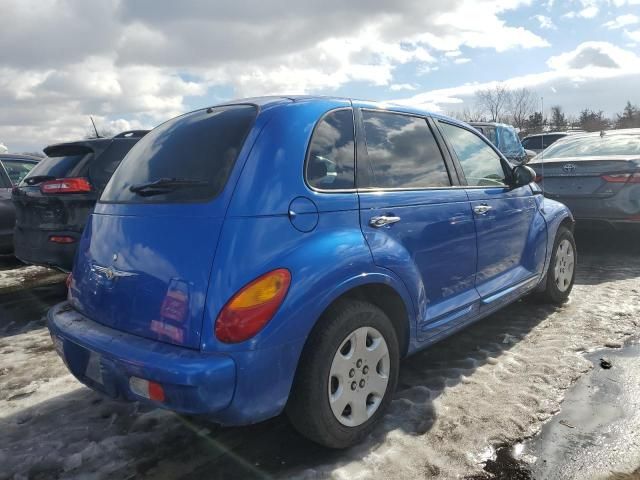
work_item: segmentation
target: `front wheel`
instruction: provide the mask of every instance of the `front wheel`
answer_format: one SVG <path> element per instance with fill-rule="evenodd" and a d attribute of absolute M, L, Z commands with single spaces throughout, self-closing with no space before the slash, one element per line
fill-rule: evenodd
<path fill-rule="evenodd" d="M 383 311 L 370 303 L 357 300 L 344 300 L 329 308 L 311 335 L 303 353 L 287 408 L 287 414 L 294 427 L 305 436 L 322 445 L 332 448 L 345 448 L 357 443 L 367 435 L 388 407 L 397 382 L 399 359 L 398 341 L 392 323 Z"/>
<path fill-rule="evenodd" d="M 553 249 L 551 261 L 547 273 L 545 288 L 539 295 L 541 300 L 556 304 L 561 304 L 567 301 L 574 284 L 577 253 L 575 241 L 571 230 L 565 227 L 560 227 L 557 233 Z"/>

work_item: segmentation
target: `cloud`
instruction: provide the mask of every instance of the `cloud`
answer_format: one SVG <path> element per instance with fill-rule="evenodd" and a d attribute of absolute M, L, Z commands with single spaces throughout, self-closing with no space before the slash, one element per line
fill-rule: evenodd
<path fill-rule="evenodd" d="M 633 42 L 640 43 L 640 30 L 630 31 L 626 31 L 625 29 L 625 35 L 633 41 Z"/>
<path fill-rule="evenodd" d="M 456 58 L 454 61 L 455 64 L 463 64 L 471 62 L 471 59 L 464 57 L 458 57 L 460 58 Z"/>
<path fill-rule="evenodd" d="M 598 7 L 594 5 L 593 5 L 580 10 L 577 14 L 577 16 L 589 19 L 594 18 L 598 15 L 599 11 L 600 11 Z"/>
<path fill-rule="evenodd" d="M 83 0 L 4 0 L 2 13 L 3 25 L 0 34 L 0 99 L 4 108 L 0 112 L 0 139 L 13 148 L 40 148 L 50 142 L 72 139 L 84 134 L 89 113 L 106 124 L 125 120 L 133 126 L 152 126 L 173 115 L 185 111 L 195 96 L 212 100 L 212 91 L 222 87 L 235 97 L 280 93 L 332 92 L 350 83 L 399 88 L 393 77 L 398 66 L 411 64 L 419 76 L 438 69 L 438 57 L 455 58 L 460 49 L 482 48 L 500 52 L 549 46 L 546 40 L 523 26 L 513 25 L 504 13 L 530 4 L 532 0 L 435 0 L 427 2 L 400 0 L 392 3 L 382 0 L 327 0 L 323 2 L 276 0 L 265 2 L 256 0 L 207 2 L 200 0 L 186 0 L 179 2 L 104 0 L 96 3 Z"/>
<path fill-rule="evenodd" d="M 402 83 L 404 84 L 394 84 L 390 85 L 389 89 L 392 91 L 412 90 L 416 90 L 418 88 L 414 85 L 406 83 Z"/>
<path fill-rule="evenodd" d="M 396 103 L 405 104 L 441 112 L 460 110 L 475 102 L 474 93 L 481 89 L 492 88 L 498 85 L 505 85 L 511 88 L 528 88 L 545 97 L 545 105 L 559 104 L 569 113 L 577 114 L 579 110 L 587 107 L 613 114 L 616 108 L 622 109 L 627 100 L 637 98 L 637 86 L 640 81 L 640 57 L 635 53 L 605 42 L 585 42 L 573 50 L 549 58 L 547 62 L 548 69 L 542 72 L 510 78 L 501 83 L 497 81 L 466 84 L 450 88 L 433 90 L 416 94 L 410 97 L 395 100 Z"/>
<path fill-rule="evenodd" d="M 557 28 L 553 21 L 552 21 L 550 17 L 543 15 L 535 15 L 533 18 L 538 21 L 539 25 L 541 29 L 548 29 L 553 30 L 557 29 Z"/>
<path fill-rule="evenodd" d="M 640 19 L 637 15 L 631 14 L 626 14 L 618 16 L 613 20 L 609 21 L 603 24 L 606 28 L 611 29 L 620 29 L 627 26 L 636 24 L 640 23 Z"/>

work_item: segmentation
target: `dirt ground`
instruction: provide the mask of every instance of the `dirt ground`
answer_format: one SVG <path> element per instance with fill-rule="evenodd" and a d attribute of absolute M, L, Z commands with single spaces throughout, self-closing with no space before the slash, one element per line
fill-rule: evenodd
<path fill-rule="evenodd" d="M 640 427 L 636 396 L 627 393 L 626 371 L 637 370 L 639 349 L 634 346 L 640 320 L 640 236 L 583 232 L 578 236 L 579 264 L 576 285 L 570 302 L 561 308 L 520 301 L 427 350 L 403 361 L 399 385 L 390 411 L 380 426 L 363 444 L 343 452 L 323 449 L 298 436 L 283 417 L 250 427 L 222 429 L 200 420 L 105 399 L 71 378 L 53 348 L 42 317 L 50 306 L 64 299 L 65 287 L 52 273 L 27 271 L 9 258 L 0 262 L 0 479 L 45 478 L 137 478 L 172 479 L 231 478 L 331 478 L 351 480 L 373 478 L 606 478 L 614 472 L 630 472 L 640 465 Z M 611 381 L 593 375 L 597 372 L 601 355 L 612 358 Z M 590 462 L 574 452 L 591 448 Z M 584 395 L 596 399 L 587 405 L 577 406 Z M 501 463 L 515 462 L 512 470 L 496 468 Z M 601 393 L 591 396 L 589 388 Z"/>

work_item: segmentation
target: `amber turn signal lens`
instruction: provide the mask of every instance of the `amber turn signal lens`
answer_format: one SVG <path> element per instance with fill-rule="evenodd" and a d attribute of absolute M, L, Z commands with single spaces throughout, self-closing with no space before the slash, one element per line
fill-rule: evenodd
<path fill-rule="evenodd" d="M 277 269 L 261 276 L 244 287 L 232 297 L 219 314 L 215 324 L 215 335 L 221 341 L 227 343 L 236 343 L 244 341 L 256 335 L 273 317 L 286 295 L 292 277 L 287 269 Z"/>

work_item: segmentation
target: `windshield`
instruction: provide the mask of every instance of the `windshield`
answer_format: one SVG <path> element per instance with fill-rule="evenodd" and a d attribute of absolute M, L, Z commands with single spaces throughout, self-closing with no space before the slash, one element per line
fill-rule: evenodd
<path fill-rule="evenodd" d="M 506 127 L 498 127 L 499 141 L 499 150 L 508 157 L 524 157 L 524 151 L 517 134 L 514 129 Z"/>
<path fill-rule="evenodd" d="M 189 201 L 203 201 L 214 197 L 223 189 L 257 113 L 257 107 L 250 105 L 235 105 L 204 109 L 175 118 L 161 125 L 142 138 L 128 153 L 109 181 L 101 198 L 100 202 L 137 203 L 159 203 Z M 143 195 L 141 190 L 134 187 L 168 179 L 188 179 L 190 184 L 178 188 L 174 185 L 152 195 Z"/>
<path fill-rule="evenodd" d="M 593 157 L 594 156 L 615 156 L 619 155 L 628 156 L 635 156 L 640 155 L 640 134 L 606 134 L 603 136 L 597 135 L 585 137 L 567 137 L 554 143 L 544 152 L 545 158 Z"/>

